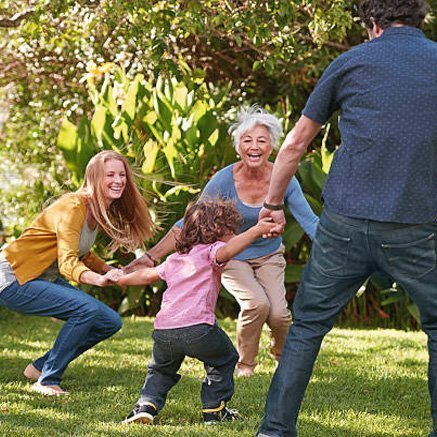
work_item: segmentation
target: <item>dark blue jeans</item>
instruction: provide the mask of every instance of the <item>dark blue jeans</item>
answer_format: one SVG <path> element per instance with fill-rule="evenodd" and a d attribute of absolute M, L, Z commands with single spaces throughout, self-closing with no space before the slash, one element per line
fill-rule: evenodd
<path fill-rule="evenodd" d="M 322 215 L 313 245 L 310 259 L 306 267 L 294 304 L 294 322 L 288 334 L 279 365 L 272 380 L 266 403 L 265 414 L 259 429 L 259 436 L 297 436 L 296 424 L 301 403 L 312 372 L 313 366 L 324 337 L 332 328 L 339 314 L 367 278 L 374 272 L 383 272 L 391 277 L 407 291 L 418 306 L 420 311 L 422 328 L 428 337 L 429 361 L 429 389 L 431 397 L 431 411 L 434 424 L 437 424 L 437 224 L 407 225 L 348 218 L 325 211 Z"/>
<path fill-rule="evenodd" d="M 12 310 L 26 314 L 42 316 L 52 316 L 65 321 L 51 349 L 43 356 L 37 359 L 33 364 L 42 374 L 38 381 L 43 385 L 59 385 L 63 374 L 66 368 L 71 361 L 96 344 L 112 335 L 121 328 L 121 318 L 115 311 L 91 296 L 72 286 L 62 279 L 52 282 L 37 279 L 20 286 L 16 281 L 0 293 L 0 304 Z"/>
<path fill-rule="evenodd" d="M 181 376 L 177 373 L 185 357 L 190 356 L 203 362 L 206 373 L 206 377 L 202 383 L 201 394 L 202 407 L 205 409 L 218 407 L 222 401 L 227 402 L 232 396 L 234 392 L 234 384 L 233 373 L 239 356 L 227 334 L 217 325 L 200 324 L 192 326 L 174 329 L 160 329 L 154 330 L 153 335 L 154 342 L 152 360 L 148 367 L 147 375 L 141 393 L 140 402 L 149 402 L 155 405 L 159 411 L 163 408 L 168 391 L 180 380 Z"/>

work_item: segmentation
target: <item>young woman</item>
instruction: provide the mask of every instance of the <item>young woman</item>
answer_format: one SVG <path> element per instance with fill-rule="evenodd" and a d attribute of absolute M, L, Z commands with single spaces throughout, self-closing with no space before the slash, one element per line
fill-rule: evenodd
<path fill-rule="evenodd" d="M 61 395 L 66 393 L 60 386 L 62 375 L 70 362 L 88 349 L 117 332 L 121 326 L 121 320 L 118 314 L 104 304 L 66 282 L 61 276 L 78 284 L 89 284 L 103 287 L 111 283 L 112 267 L 90 252 L 98 232 L 103 231 L 111 238 L 110 249 L 115 250 L 120 244 L 130 251 L 142 245 L 153 234 L 154 228 L 147 206 L 134 183 L 133 176 L 126 159 L 114 151 L 102 151 L 92 158 L 87 166 L 83 184 L 77 192 L 65 194 L 41 213 L 18 239 L 14 241 L 0 253 L 0 304 L 12 310 L 26 314 L 55 317 L 65 321 L 51 349 L 44 355 L 26 367 L 24 374 L 28 379 L 38 379 L 33 386 L 34 391 L 49 395 Z"/>

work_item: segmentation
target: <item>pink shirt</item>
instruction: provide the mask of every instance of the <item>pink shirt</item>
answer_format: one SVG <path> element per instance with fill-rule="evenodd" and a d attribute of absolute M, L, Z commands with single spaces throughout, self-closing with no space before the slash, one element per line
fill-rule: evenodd
<path fill-rule="evenodd" d="M 216 251 L 226 243 L 219 241 L 212 244 L 201 244 L 194 246 L 188 254 L 175 253 L 168 257 L 166 261 L 157 267 L 159 276 L 167 282 L 167 289 L 164 293 L 160 311 L 156 316 L 154 325 L 155 329 L 169 329 L 185 327 L 204 323 L 212 325 L 215 323 L 215 308 L 221 284 L 221 275 L 224 265 L 216 262 Z"/>

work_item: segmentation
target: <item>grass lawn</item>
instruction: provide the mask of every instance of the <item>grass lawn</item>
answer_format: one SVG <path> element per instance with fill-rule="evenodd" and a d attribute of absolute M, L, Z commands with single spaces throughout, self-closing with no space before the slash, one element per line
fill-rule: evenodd
<path fill-rule="evenodd" d="M 119 424 L 137 400 L 151 352 L 152 319 L 125 319 L 122 331 L 111 339 L 102 343 L 72 363 L 65 374 L 63 385 L 70 393 L 69 397 L 49 398 L 30 391 L 31 384 L 21 375 L 25 366 L 49 348 L 60 325 L 50 320 L 23 316 L 0 310 L 1 353 L 0 368 L 0 436 L 57 436 L 61 435 L 112 436 L 253 436 L 262 416 L 265 397 L 274 368 L 273 360 L 267 355 L 268 345 L 267 333 L 263 334 L 257 377 L 236 380 L 236 392 L 229 407 L 238 409 L 244 417 L 243 421 L 210 427 L 201 424 L 200 385 L 204 373 L 202 366 L 194 360 L 186 359 L 181 370 L 183 377 L 170 393 L 165 407 L 152 426 Z M 361 330 L 335 329 L 325 340 L 300 414 L 299 429 L 301 437 L 360 436 L 374 437 L 385 436 L 427 436 L 430 426 L 426 371 L 426 336 L 422 333 L 387 330 Z M 221 321 L 221 325 L 235 340 L 235 321 Z"/>

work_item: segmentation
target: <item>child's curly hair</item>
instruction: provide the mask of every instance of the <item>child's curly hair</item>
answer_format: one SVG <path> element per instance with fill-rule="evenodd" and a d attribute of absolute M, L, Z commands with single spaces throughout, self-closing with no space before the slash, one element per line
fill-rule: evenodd
<path fill-rule="evenodd" d="M 224 236 L 228 234 L 235 233 L 242 223 L 242 218 L 235 205 L 231 200 L 227 200 L 220 198 L 201 200 L 197 202 L 192 202 L 187 206 L 184 218 L 184 223 L 180 234 L 176 242 L 176 250 L 180 253 L 188 253 L 196 244 L 210 244 L 220 240 Z"/>

